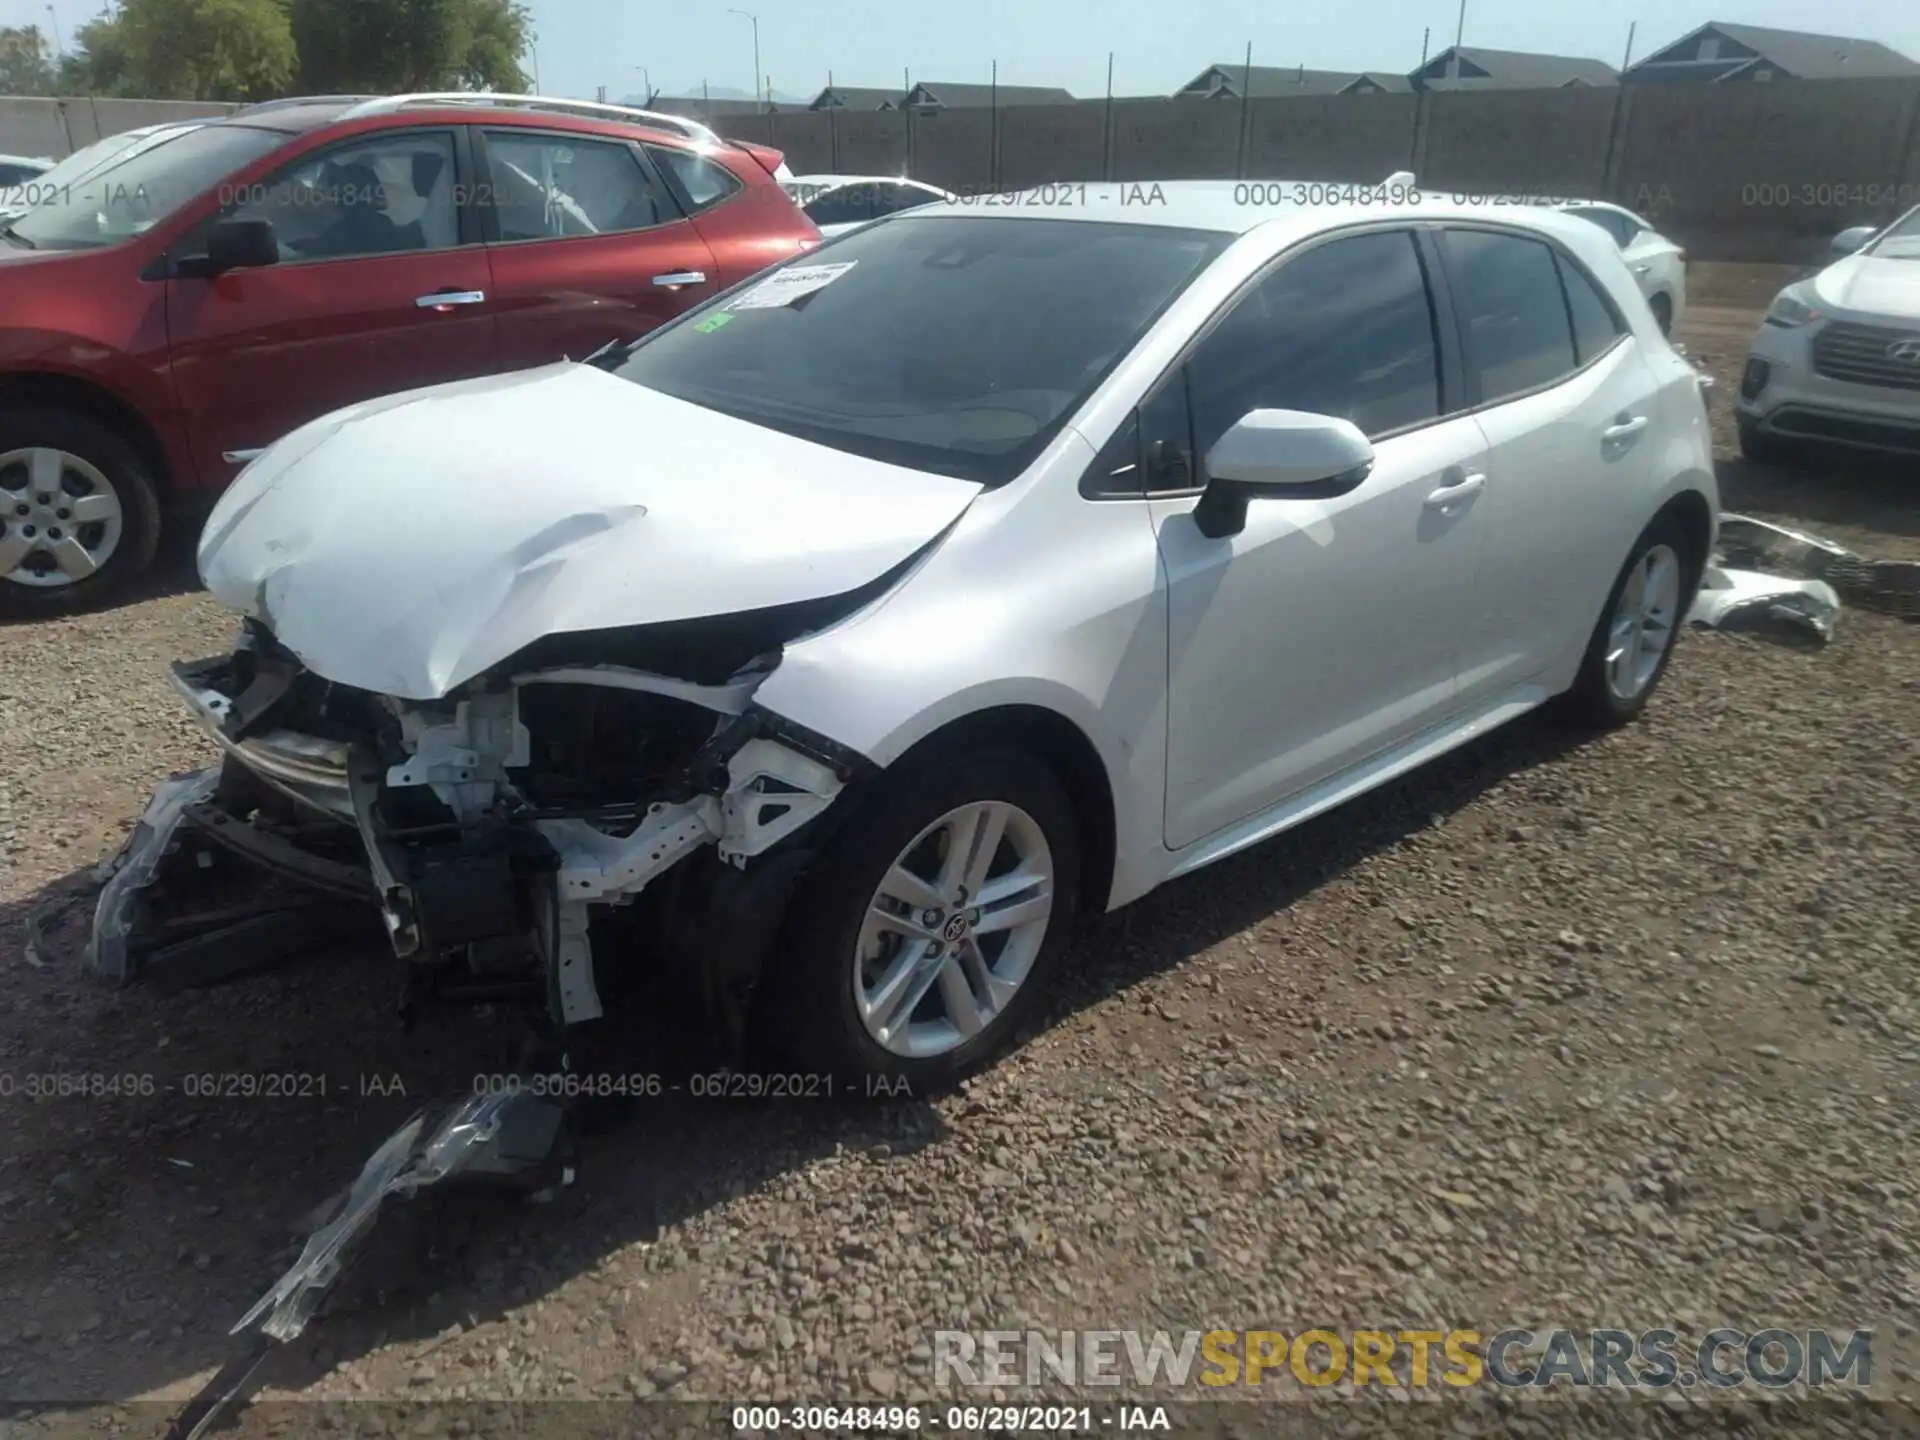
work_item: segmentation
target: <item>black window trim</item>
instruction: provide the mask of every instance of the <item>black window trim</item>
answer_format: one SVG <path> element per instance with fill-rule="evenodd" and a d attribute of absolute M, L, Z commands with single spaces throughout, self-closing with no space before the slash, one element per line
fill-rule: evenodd
<path fill-rule="evenodd" d="M 645 143 L 629 138 L 568 129 L 564 127 L 488 125 L 484 122 L 469 122 L 476 183 L 468 193 L 474 199 L 482 227 L 484 242 L 491 247 L 514 247 L 537 244 L 570 244 L 605 240 L 618 236 L 646 235 L 688 219 L 686 205 L 645 151 Z M 486 133 L 488 127 L 507 134 L 562 140 L 577 144 L 592 142 L 626 149 L 635 160 L 647 182 L 666 198 L 672 214 L 652 226 L 576 236 L 538 236 L 508 241 L 500 237 L 497 212 L 491 201 L 493 185 Z"/>
<path fill-rule="evenodd" d="M 1192 498 L 1205 493 L 1205 484 L 1180 490 L 1151 490 L 1143 458 L 1136 462 L 1142 485 L 1139 494 L 1100 492 L 1095 476 L 1115 438 L 1177 377 L 1182 386 L 1187 384 L 1187 366 L 1192 356 L 1244 299 L 1285 263 L 1325 244 L 1368 234 L 1402 232 L 1410 234 L 1426 280 L 1431 320 L 1434 328 L 1439 376 L 1438 414 L 1369 438 L 1372 444 L 1396 439 L 1473 412 L 1466 406 L 1468 374 L 1437 238 L 1433 221 L 1382 217 L 1319 232 L 1304 238 L 1270 258 L 1222 302 L 1153 381 L 1111 435 L 1101 443 L 1095 459 L 1079 481 L 1081 497 L 1096 501 L 1135 501 Z M 1188 460 L 1196 476 L 1204 468 L 1194 449 L 1191 430 L 1193 407 L 1188 393 Z"/>
<path fill-rule="evenodd" d="M 1624 342 L 1633 339 L 1633 331 L 1609 292 L 1557 237 L 1534 230 L 1485 221 L 1449 219 L 1433 223 L 1435 249 L 1442 268 L 1448 275 L 1450 297 L 1453 276 L 1439 232 L 1459 230 L 1491 233 L 1543 244 L 1556 261 L 1555 274 L 1576 362 L 1573 368 L 1535 386 L 1488 400 L 1480 395 L 1480 370 L 1467 354 L 1466 327 L 1460 323 L 1457 309 L 1450 314 L 1453 329 L 1458 333 L 1463 362 L 1463 394 L 1468 402 L 1459 414 L 1474 415 L 1536 396 L 1563 385 L 1606 359 Z M 1616 340 L 1586 361 L 1580 359 L 1570 303 L 1558 264 L 1568 265 L 1589 282 L 1616 326 Z"/>
<path fill-rule="evenodd" d="M 453 253 L 482 243 L 477 219 L 463 200 L 463 176 L 471 177 L 476 173 L 466 125 L 443 122 L 382 127 L 322 141 L 281 162 L 248 187 L 268 187 L 293 170 L 339 149 L 385 139 L 389 136 L 440 133 L 451 136 L 455 164 L 454 187 L 458 238 L 453 246 L 352 256 L 316 257 L 279 260 L 272 269 L 301 268 L 322 264 L 337 265 L 392 259 L 400 256 Z M 204 255 L 207 228 L 240 209 L 238 202 L 220 206 L 185 231 L 141 278 L 158 280 L 182 278 L 178 268 L 183 261 Z M 471 195 L 470 183 L 464 193 Z"/>
<path fill-rule="evenodd" d="M 733 202 L 749 187 L 731 168 L 711 156 L 690 148 L 669 146 L 663 142 L 648 140 L 639 143 L 651 168 L 661 179 L 684 219 L 709 213 Z M 703 207 L 696 205 L 672 168 L 654 159 L 652 151 L 684 149 L 685 153 L 716 167 L 726 175 L 731 186 L 728 192 Z"/>

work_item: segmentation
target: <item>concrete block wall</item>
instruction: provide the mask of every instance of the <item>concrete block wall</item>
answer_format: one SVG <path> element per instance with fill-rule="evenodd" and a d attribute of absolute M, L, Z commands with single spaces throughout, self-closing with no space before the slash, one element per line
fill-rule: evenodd
<path fill-rule="evenodd" d="M 125 99 L 0 97 L 0 152 L 59 159 L 108 135 L 175 120 L 223 115 L 239 107 L 210 102 Z"/>
<path fill-rule="evenodd" d="M 1252 102 L 1136 99 L 911 115 L 899 112 L 784 113 L 733 117 L 720 125 L 723 133 L 781 147 L 795 172 L 903 173 L 973 193 L 1051 183 L 1219 178 L 1375 181 L 1408 167 L 1426 190 L 1484 193 L 1574 193 L 1610 198 L 1642 211 L 1704 259 L 1803 261 L 1846 225 L 1884 221 L 1920 201 L 1920 81 L 1863 79 L 1734 86 L 1627 87 L 1260 99 Z M 61 157 L 104 135 L 171 119 L 226 113 L 236 107 L 192 102 L 0 97 L 0 152 Z"/>
<path fill-rule="evenodd" d="M 1048 183 L 1218 178 L 1372 181 L 1411 168 L 1425 190 L 1482 194 L 1557 194 L 1609 198 L 1639 210 L 1706 259 L 1796 262 L 1815 255 L 1828 237 L 1850 224 L 1886 221 L 1920 200 L 1920 81 L 1838 80 L 1747 86 L 1623 87 L 1259 99 L 1248 103 L 1133 99 L 1002 109 L 921 116 L 879 112 L 744 117 L 725 130 L 782 145 L 796 170 L 908 173 L 958 190 L 1011 189 Z"/>

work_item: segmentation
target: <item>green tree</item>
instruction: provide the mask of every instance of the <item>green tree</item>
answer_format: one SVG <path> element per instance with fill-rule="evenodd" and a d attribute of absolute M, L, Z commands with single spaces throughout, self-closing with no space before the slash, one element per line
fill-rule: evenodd
<path fill-rule="evenodd" d="M 129 80 L 125 36 L 117 18 L 101 17 L 83 24 L 75 34 L 75 49 L 62 58 L 57 87 L 60 94 L 87 94 L 107 97 L 128 95 L 134 92 Z"/>
<path fill-rule="evenodd" d="M 297 56 L 288 14 L 279 0 L 125 0 L 116 24 L 124 58 L 124 86 L 146 97 L 239 102 L 266 99 L 283 93 L 296 72 Z"/>
<path fill-rule="evenodd" d="M 526 90 L 528 81 L 518 62 L 527 45 L 529 14 L 519 0 L 287 0 L 299 56 L 300 88 L 312 94 L 467 89 Z"/>
<path fill-rule="evenodd" d="M 45 96 L 54 93 L 55 69 L 50 49 L 37 26 L 0 28 L 0 95 L 17 96 Z"/>

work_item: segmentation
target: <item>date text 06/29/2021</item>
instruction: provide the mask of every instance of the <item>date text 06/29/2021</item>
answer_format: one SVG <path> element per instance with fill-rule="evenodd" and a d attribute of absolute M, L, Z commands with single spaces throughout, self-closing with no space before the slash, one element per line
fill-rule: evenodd
<path fill-rule="evenodd" d="M 729 1419 L 735 1435 L 864 1433 L 907 1434 L 922 1431 L 953 1435 L 1034 1433 L 1057 1434 L 1148 1431 L 1170 1431 L 1175 1427 L 1166 1406 L 1149 1404 L 1083 1405 L 988 1404 L 826 1405 L 734 1405 Z"/>

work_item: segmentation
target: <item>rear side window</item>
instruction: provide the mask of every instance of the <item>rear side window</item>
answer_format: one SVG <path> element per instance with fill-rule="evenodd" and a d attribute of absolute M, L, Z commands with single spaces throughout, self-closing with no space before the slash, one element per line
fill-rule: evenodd
<path fill-rule="evenodd" d="M 1565 291 L 1568 309 L 1572 321 L 1579 364 L 1584 365 L 1613 345 L 1623 332 L 1620 321 L 1587 275 L 1564 256 L 1556 255 L 1555 259 Z"/>
<path fill-rule="evenodd" d="M 866 183 L 840 187 L 823 193 L 804 207 L 806 213 L 816 226 L 855 223 L 871 219 L 874 215 L 874 187 Z"/>
<path fill-rule="evenodd" d="M 927 204 L 938 199 L 936 195 L 919 187 L 903 184 L 885 184 L 877 187 L 877 197 L 874 207 L 875 216 L 891 214 L 897 211 Z"/>
<path fill-rule="evenodd" d="M 633 150 L 623 143 L 523 130 L 485 132 L 492 205 L 501 241 L 543 240 L 642 230 L 679 218 L 672 201 L 646 172 Z"/>
<path fill-rule="evenodd" d="M 1442 234 L 1470 369 L 1478 372 L 1480 401 L 1493 402 L 1552 384 L 1578 367 L 1572 326 L 1551 248 L 1539 241 L 1509 234 L 1451 229 Z"/>
<path fill-rule="evenodd" d="M 657 166 L 670 175 L 684 193 L 691 213 L 699 213 L 721 203 L 743 188 L 743 182 L 724 166 L 692 152 L 664 146 L 648 146 L 647 150 Z"/>
<path fill-rule="evenodd" d="M 1393 230 L 1331 240 L 1283 262 L 1241 298 L 1192 354 L 1189 369 L 1195 447 L 1202 458 L 1228 428 L 1253 409 L 1283 408 L 1345 418 L 1373 437 L 1436 418 L 1440 412 L 1438 351 L 1427 284 L 1413 235 Z"/>

